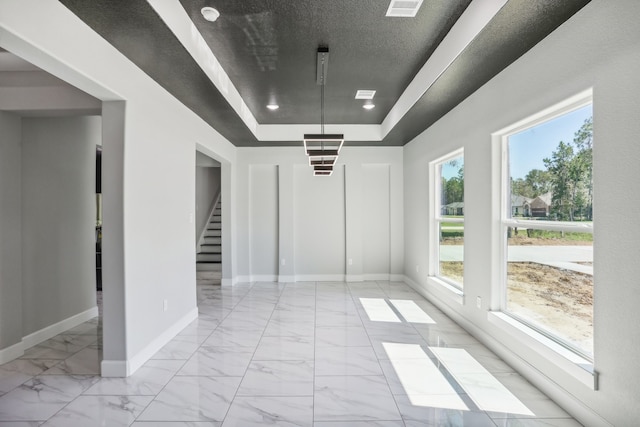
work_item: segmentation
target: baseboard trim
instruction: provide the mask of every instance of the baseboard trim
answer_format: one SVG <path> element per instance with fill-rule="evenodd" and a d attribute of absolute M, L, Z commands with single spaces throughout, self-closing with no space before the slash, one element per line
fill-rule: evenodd
<path fill-rule="evenodd" d="M 49 326 L 23 337 L 22 342 L 25 349 L 26 349 L 45 341 L 59 334 L 77 326 L 99 315 L 98 307 L 94 305 L 94 307 Z"/>
<path fill-rule="evenodd" d="M 0 350 L 0 364 L 4 364 L 20 357 L 24 354 L 25 347 L 22 341 L 15 344 Z"/>
<path fill-rule="evenodd" d="M 404 277 L 406 277 L 402 274 L 390 274 L 389 277 L 389 281 L 398 282 L 404 282 Z"/>
<path fill-rule="evenodd" d="M 278 276 L 276 275 L 252 275 L 251 278 L 251 282 L 277 282 L 278 280 Z"/>
<path fill-rule="evenodd" d="M 22 356 L 25 350 L 41 343 L 79 325 L 99 315 L 98 307 L 95 306 L 85 311 L 77 314 L 54 324 L 41 329 L 26 336 L 19 342 L 3 349 L 0 349 L 0 364 L 3 364 Z"/>
<path fill-rule="evenodd" d="M 451 319 L 495 353 L 524 377 L 580 422 L 585 425 L 604 427 L 613 427 L 611 424 L 552 379 L 495 338 L 462 316 L 437 295 L 433 293 L 425 286 L 421 285 L 405 275 L 403 281 L 441 310 Z"/>
<path fill-rule="evenodd" d="M 346 274 L 329 274 L 325 275 L 321 274 L 311 274 L 307 275 L 263 275 L 237 276 L 232 279 L 221 279 L 222 286 L 232 286 L 238 283 L 261 282 L 271 282 L 288 283 L 318 281 L 329 281 L 352 282 L 375 281 L 387 281 L 404 282 L 405 275 L 401 274 Z"/>
<path fill-rule="evenodd" d="M 123 360 L 105 360 L 103 359 L 101 363 L 101 377 L 124 377 L 128 376 L 129 369 L 127 361 Z"/>
<path fill-rule="evenodd" d="M 198 318 L 198 308 L 195 307 L 157 337 L 151 341 L 148 345 L 128 360 L 126 368 L 126 376 L 131 375 L 145 363 L 159 350 L 171 340 L 189 324 Z"/>
<path fill-rule="evenodd" d="M 236 285 L 237 281 L 238 283 L 237 278 L 230 279 L 226 278 L 222 278 L 221 281 L 221 286 L 226 286 L 224 287 Z"/>
<path fill-rule="evenodd" d="M 345 274 L 336 274 L 320 275 L 316 274 L 314 275 L 295 275 L 295 282 L 307 282 L 311 281 L 322 282 L 345 282 Z"/>
<path fill-rule="evenodd" d="M 388 281 L 390 276 L 389 274 L 385 273 L 381 273 L 376 274 L 365 274 L 363 275 L 364 281 Z"/>

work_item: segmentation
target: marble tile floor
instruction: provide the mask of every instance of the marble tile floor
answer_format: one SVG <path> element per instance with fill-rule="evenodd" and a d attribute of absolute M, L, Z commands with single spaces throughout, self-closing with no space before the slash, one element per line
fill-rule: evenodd
<path fill-rule="evenodd" d="M 98 317 L 26 351 L 24 357 L 0 366 L 0 427 L 62 426 L 211 427 L 291 426 L 336 427 L 464 426 L 483 427 L 577 426 L 581 425 L 451 320 L 405 284 L 390 282 L 311 282 L 284 284 L 260 282 L 225 288 L 200 280 L 197 289 L 200 317 L 181 332 L 130 378 L 100 378 L 99 373 L 101 323 Z"/>

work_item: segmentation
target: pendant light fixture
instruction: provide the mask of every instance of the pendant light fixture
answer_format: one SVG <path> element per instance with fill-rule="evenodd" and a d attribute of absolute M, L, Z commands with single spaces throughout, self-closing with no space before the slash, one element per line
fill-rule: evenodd
<path fill-rule="evenodd" d="M 313 169 L 315 176 L 330 176 L 333 170 L 344 141 L 344 134 L 325 134 L 324 103 L 325 96 L 324 91 L 326 80 L 328 65 L 329 49 L 325 46 L 320 46 L 317 51 L 317 61 L 316 76 L 317 84 L 321 86 L 321 134 L 304 134 L 303 142 L 306 155 L 309 157 L 309 164 Z"/>

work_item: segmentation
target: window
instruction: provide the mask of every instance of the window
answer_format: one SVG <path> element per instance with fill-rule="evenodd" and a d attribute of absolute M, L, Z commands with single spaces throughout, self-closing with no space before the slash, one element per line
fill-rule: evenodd
<path fill-rule="evenodd" d="M 592 165 L 593 130 L 591 92 L 568 101 L 562 108 L 550 110 L 502 135 L 503 163 L 502 228 L 504 245 L 502 311 L 573 351 L 591 360 L 593 356 L 593 171 Z"/>
<path fill-rule="evenodd" d="M 431 168 L 432 181 L 434 186 L 432 190 L 432 205 L 434 209 L 432 213 L 432 229 L 431 250 L 432 258 L 430 275 L 438 278 L 458 289 L 462 289 L 463 282 L 464 234 L 464 160 L 463 151 L 459 150 L 432 163 Z"/>

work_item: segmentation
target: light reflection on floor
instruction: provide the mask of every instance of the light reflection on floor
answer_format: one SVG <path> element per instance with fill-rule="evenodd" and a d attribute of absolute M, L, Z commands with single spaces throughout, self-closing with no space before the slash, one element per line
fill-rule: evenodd
<path fill-rule="evenodd" d="M 228 288 L 202 283 L 198 286 L 199 318 L 190 324 L 129 378 L 104 378 L 87 374 L 85 360 L 98 360 L 99 345 L 93 343 L 101 332 L 99 318 L 66 332 L 63 351 L 59 339 L 52 339 L 29 351 L 23 358 L 0 367 L 0 425 L 25 425 L 39 425 L 47 420 L 46 426 L 125 425 L 133 427 L 155 425 L 207 425 L 226 426 L 273 425 L 309 427 L 423 427 L 427 426 L 494 427 L 535 426 L 580 427 L 579 423 L 426 300 L 403 283 L 381 281 L 356 283 L 332 282 L 238 284 Z"/>
<path fill-rule="evenodd" d="M 515 396 L 489 372 L 470 354 L 466 350 L 457 348 L 428 347 L 462 388 L 471 398 L 480 410 L 532 416 L 535 415 Z"/>
<path fill-rule="evenodd" d="M 405 320 L 410 323 L 429 324 L 435 324 L 437 323 L 412 300 L 405 300 L 391 299 L 390 301 L 393 306 L 397 309 Z"/>
<path fill-rule="evenodd" d="M 401 321 L 394 311 L 391 308 L 383 298 L 359 298 L 359 299 L 369 318 L 372 321 L 400 323 Z"/>

